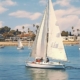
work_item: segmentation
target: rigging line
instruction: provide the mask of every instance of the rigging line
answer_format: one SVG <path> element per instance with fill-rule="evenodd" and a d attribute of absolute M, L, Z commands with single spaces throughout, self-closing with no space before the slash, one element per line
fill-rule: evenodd
<path fill-rule="evenodd" d="M 47 40 L 46 37 L 47 39 L 47 34 L 46 36 L 47 31 L 47 27 L 46 29 L 47 25 L 46 26 L 47 21 L 47 14 L 46 16 L 47 12 L 47 7 L 46 5 L 45 12 L 45 16 L 44 14 L 45 17 L 44 22 L 44 26 L 43 26 L 45 31 L 45 35 L 46 35 L 44 38 L 46 39 L 46 41 L 46 42 L 44 41 L 45 46 L 44 55 L 44 60 L 46 56 L 46 48 Z M 43 30 L 43 32 L 44 32 L 44 31 Z"/>
<path fill-rule="evenodd" d="M 47 34 L 46 41 L 47 39 L 46 44 L 47 42 L 46 47 L 46 58 L 47 56 L 48 49 L 47 51 L 48 48 L 48 44 L 49 38 L 49 26 L 48 28 L 49 22 L 48 24 L 49 16 L 49 0 L 48 0 L 47 9 Z"/>
<path fill-rule="evenodd" d="M 46 11 L 45 20 L 44 27 L 46 27 L 45 30 L 46 28 L 46 36 L 45 37 L 46 41 L 46 45 L 45 54 L 45 59 L 47 57 L 47 5 L 46 7 Z"/>

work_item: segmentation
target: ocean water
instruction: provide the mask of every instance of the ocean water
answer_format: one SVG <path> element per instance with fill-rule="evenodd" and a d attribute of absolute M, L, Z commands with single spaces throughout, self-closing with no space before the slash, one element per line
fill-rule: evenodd
<path fill-rule="evenodd" d="M 31 49 L 29 49 L 25 46 L 24 50 L 17 50 L 17 47 L 15 46 L 7 46 L 3 48 L 0 48 L 0 80 L 80 80 L 80 50 L 79 52 L 78 47 L 77 45 L 71 46 L 67 46 L 69 45 L 65 46 L 65 48 L 69 62 L 67 63 L 66 64 L 66 69 L 64 70 L 47 69 L 40 69 L 32 68 L 28 68 L 25 66 L 25 62 L 28 56 L 29 56 L 30 50 Z"/>

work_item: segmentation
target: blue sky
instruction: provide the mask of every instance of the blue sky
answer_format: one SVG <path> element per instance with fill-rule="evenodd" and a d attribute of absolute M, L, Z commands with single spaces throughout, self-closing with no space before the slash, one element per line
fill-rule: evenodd
<path fill-rule="evenodd" d="M 7 26 L 11 27 L 11 29 L 17 29 L 22 30 L 22 26 L 26 27 L 25 28 L 26 33 L 27 31 L 28 26 L 32 31 L 33 29 L 33 24 L 37 24 L 36 25 L 40 23 L 42 18 L 43 13 L 46 5 L 47 0 L 0 0 L 0 27 Z M 76 30 L 77 29 L 79 28 L 80 30 L 80 0 L 52 0 L 54 9 L 55 9 L 55 12 L 58 22 L 59 25 L 61 30 L 66 30 L 70 31 L 72 26 L 74 26 Z"/>

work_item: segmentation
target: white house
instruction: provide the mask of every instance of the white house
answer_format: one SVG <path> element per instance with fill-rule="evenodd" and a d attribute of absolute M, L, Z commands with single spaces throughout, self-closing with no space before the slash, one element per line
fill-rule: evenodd
<path fill-rule="evenodd" d="M 80 36 L 79 37 L 78 35 L 77 40 L 80 41 Z"/>
<path fill-rule="evenodd" d="M 68 36 L 68 41 L 74 41 L 75 37 L 76 36 Z"/>
<path fill-rule="evenodd" d="M 68 41 L 68 37 L 64 36 L 62 36 L 63 41 Z"/>
<path fill-rule="evenodd" d="M 62 36 L 64 42 L 65 41 L 74 41 L 75 40 L 75 36 Z"/>

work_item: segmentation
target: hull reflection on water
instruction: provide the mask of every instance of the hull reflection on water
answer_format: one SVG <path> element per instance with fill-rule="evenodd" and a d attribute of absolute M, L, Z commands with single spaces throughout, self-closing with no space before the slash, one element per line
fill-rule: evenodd
<path fill-rule="evenodd" d="M 39 69 L 29 68 L 27 69 L 31 72 L 30 73 L 32 80 L 68 80 L 68 76 L 65 70 L 60 70 L 46 69 Z"/>

